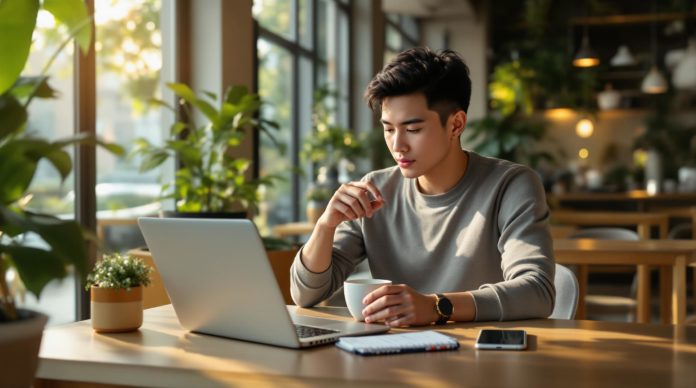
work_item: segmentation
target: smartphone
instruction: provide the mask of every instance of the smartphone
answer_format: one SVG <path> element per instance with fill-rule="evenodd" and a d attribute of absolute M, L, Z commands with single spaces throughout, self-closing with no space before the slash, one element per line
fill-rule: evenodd
<path fill-rule="evenodd" d="M 489 349 L 512 350 L 522 350 L 527 348 L 527 335 L 525 330 L 504 330 L 482 329 L 479 334 L 475 346 L 478 349 Z"/>

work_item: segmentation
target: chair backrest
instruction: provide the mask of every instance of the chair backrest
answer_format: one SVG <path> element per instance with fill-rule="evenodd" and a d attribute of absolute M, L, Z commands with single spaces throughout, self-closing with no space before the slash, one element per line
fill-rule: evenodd
<path fill-rule="evenodd" d="M 573 239 L 588 238 L 595 239 L 618 240 L 632 240 L 636 241 L 641 239 L 637 232 L 629 229 L 617 227 L 594 227 L 579 230 L 572 233 L 569 238 Z"/>
<path fill-rule="evenodd" d="M 548 317 L 551 319 L 574 319 L 578 303 L 579 293 L 579 285 L 575 275 L 571 270 L 566 267 L 556 263 L 555 268 L 555 276 L 554 280 L 556 291 L 555 305 L 552 314 Z"/>
<path fill-rule="evenodd" d="M 670 230 L 668 237 L 670 239 L 692 239 L 692 227 L 691 223 L 683 223 L 678 225 L 677 225 Z"/>

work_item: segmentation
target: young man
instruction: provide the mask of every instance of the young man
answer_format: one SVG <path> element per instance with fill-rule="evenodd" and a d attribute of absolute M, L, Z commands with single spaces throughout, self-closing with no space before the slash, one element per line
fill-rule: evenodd
<path fill-rule="evenodd" d="M 553 249 L 547 223 L 549 214 L 542 185 L 534 172 L 526 167 L 501 160 L 484 157 L 461 148 L 460 137 L 466 125 L 471 89 L 468 66 L 454 52 L 447 50 L 437 53 L 425 48 L 414 48 L 400 54 L 372 79 L 364 95 L 374 112 L 381 112 L 385 142 L 398 166 L 368 173 L 360 182 L 346 183 L 337 190 L 306 243 L 295 259 L 291 271 L 291 293 L 297 305 L 310 306 L 332 296 L 359 262 L 367 258 L 373 277 L 393 280 L 393 285 L 384 286 L 368 295 L 364 301 L 366 322 L 384 321 L 389 326 L 421 325 L 451 321 L 509 320 L 547 317 L 553 309 L 555 293 Z"/>

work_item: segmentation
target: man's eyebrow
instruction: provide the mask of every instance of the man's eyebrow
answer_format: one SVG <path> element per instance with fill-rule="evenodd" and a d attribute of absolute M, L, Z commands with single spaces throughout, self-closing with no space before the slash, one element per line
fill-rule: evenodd
<path fill-rule="evenodd" d="M 399 125 L 407 125 L 417 123 L 421 123 L 425 122 L 425 120 L 421 118 L 415 117 L 417 118 L 412 118 L 401 122 Z M 387 125 L 391 125 L 393 124 L 384 119 L 380 119 L 381 123 Z"/>

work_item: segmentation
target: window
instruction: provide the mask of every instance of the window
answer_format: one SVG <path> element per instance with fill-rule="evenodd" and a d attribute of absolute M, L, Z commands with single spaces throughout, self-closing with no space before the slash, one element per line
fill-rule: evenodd
<path fill-rule="evenodd" d="M 165 39 L 173 34 L 162 29 L 169 25 L 165 19 L 171 2 L 159 0 L 118 1 L 110 0 L 96 0 L 95 4 L 97 97 L 97 135 L 126 147 L 128 153 L 137 138 L 145 138 L 154 144 L 161 144 L 173 118 L 169 112 L 148 102 L 152 98 L 163 99 L 163 86 L 172 70 L 162 66 L 172 66 L 171 61 L 163 61 L 163 55 L 172 50 L 165 44 L 172 43 Z M 156 170 L 143 173 L 138 171 L 140 162 L 139 158 L 118 158 L 102 149 L 97 149 L 97 202 L 98 232 L 109 250 L 124 251 L 144 244 L 135 220 L 139 216 L 156 214 L 160 208 L 159 199 L 161 176 L 173 173 L 173 162 L 169 161 Z"/>
<path fill-rule="evenodd" d="M 258 92 L 269 104 L 262 113 L 264 117 L 279 122 L 281 129 L 277 137 L 287 148 L 283 154 L 266 138 L 261 135 L 259 157 L 261 175 L 278 174 L 286 178 L 263 192 L 263 204 L 256 222 L 262 233 L 268 233 L 273 225 L 304 219 L 305 198 L 303 194 L 307 186 L 307 178 L 301 178 L 292 168 L 305 170 L 308 177 L 311 166 L 301 165 L 299 152 L 303 139 L 311 130 L 312 101 L 314 90 L 321 86 L 327 86 L 339 92 L 335 119 L 343 125 L 349 126 L 350 81 L 348 68 L 349 48 L 350 2 L 333 0 L 255 0 L 253 8 L 253 14 L 259 26 L 259 34 L 257 42 L 258 70 Z"/>
<path fill-rule="evenodd" d="M 417 20 L 411 16 L 391 14 L 387 14 L 385 20 L 386 20 L 385 33 L 385 43 L 386 41 L 384 63 L 388 63 L 400 52 L 411 47 L 418 46 L 421 39 L 419 26 Z"/>
<path fill-rule="evenodd" d="M 113 0 L 94 0 L 96 33 L 93 40 L 97 61 L 96 86 L 97 135 L 128 148 L 136 137 L 145 136 L 156 142 L 162 139 L 161 128 L 167 129 L 172 119 L 159 110 L 148 106 L 147 100 L 154 97 L 162 98 L 162 86 L 172 72 L 162 64 L 172 62 L 162 60 L 163 53 L 171 52 L 173 2 L 166 0 L 141 0 L 125 2 Z M 131 225 L 120 232 L 118 237 L 105 235 L 106 249 L 121 252 L 139 244 L 140 234 L 134 222 L 136 217 L 157 208 L 156 199 L 159 193 L 158 176 L 163 173 L 173 174 L 173 165 L 164 166 L 157 174 L 145 175 L 138 173 L 138 161 L 116 158 L 104 151 L 97 150 L 97 203 L 99 220 L 110 219 L 130 220 Z M 57 57 L 49 72 L 51 85 L 60 92 L 60 98 L 52 100 L 36 100 L 32 102 L 28 130 L 50 139 L 69 137 L 74 133 L 78 107 L 74 105 L 75 80 L 83 81 L 89 73 L 77 74 L 74 69 L 74 48 L 69 44 Z M 67 218 L 75 218 L 74 174 L 62 183 L 51 165 L 40 164 L 29 191 L 33 195 L 27 208 Z M 54 281 L 45 288 L 39 301 L 30 295 L 20 301 L 20 305 L 44 312 L 50 317 L 50 325 L 73 321 L 76 315 L 76 277 L 70 276 L 62 281 Z M 41 10 L 38 16 L 31 54 L 25 72 L 37 74 L 66 37 L 68 32 L 56 29 L 56 23 L 51 14 Z M 27 241 L 33 244 L 41 244 L 41 241 Z"/>

